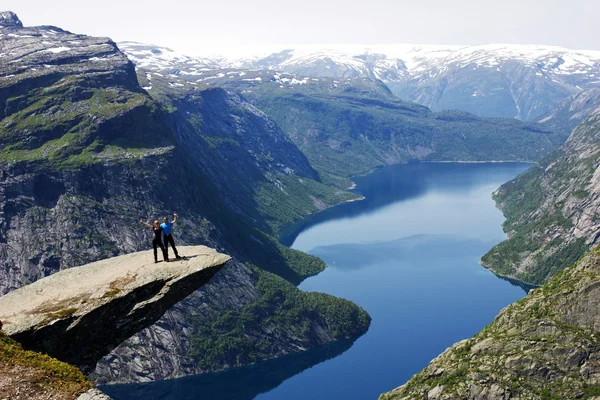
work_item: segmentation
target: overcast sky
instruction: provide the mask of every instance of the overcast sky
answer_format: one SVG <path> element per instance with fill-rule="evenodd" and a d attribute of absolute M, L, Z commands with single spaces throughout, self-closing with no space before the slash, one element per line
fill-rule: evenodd
<path fill-rule="evenodd" d="M 600 0 L 397 0 L 309 0 L 292 2 L 284 0 L 199 0 L 195 1 L 161 0 L 132 1 L 128 0 L 53 0 L 2 0 L 1 9 L 15 11 L 25 25 L 55 25 L 73 32 L 99 36 L 108 36 L 117 41 L 131 40 L 167 46 L 184 53 L 197 54 L 216 52 L 221 48 L 259 46 L 274 44 L 378 44 L 401 43 L 426 44 L 458 44 L 462 45 L 496 43 L 535 44 L 557 45 L 575 49 L 600 49 Z"/>

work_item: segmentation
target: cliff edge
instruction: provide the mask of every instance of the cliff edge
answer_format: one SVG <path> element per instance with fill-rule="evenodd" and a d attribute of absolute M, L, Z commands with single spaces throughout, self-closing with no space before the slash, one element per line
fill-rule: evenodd
<path fill-rule="evenodd" d="M 204 246 L 182 246 L 179 251 L 186 257 L 166 263 L 154 264 L 152 251 L 139 252 L 116 257 L 61 271 L 0 297 L 0 320 L 3 324 L 3 330 L 26 349 L 41 352 L 81 368 L 85 372 L 92 371 L 97 361 L 134 334 L 154 323 L 171 307 L 208 282 L 231 257 Z"/>

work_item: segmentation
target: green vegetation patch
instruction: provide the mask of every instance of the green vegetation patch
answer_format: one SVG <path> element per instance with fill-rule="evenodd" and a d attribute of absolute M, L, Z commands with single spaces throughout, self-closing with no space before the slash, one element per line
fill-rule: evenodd
<path fill-rule="evenodd" d="M 253 266 L 249 266 L 257 277 L 255 286 L 260 294 L 260 298 L 238 310 L 232 310 L 214 317 L 191 317 L 194 331 L 190 354 L 203 370 L 215 370 L 258 362 L 271 358 L 278 353 L 277 344 L 266 341 L 262 337 L 271 336 L 294 336 L 298 348 L 314 347 L 315 333 L 312 323 L 316 320 L 327 329 L 327 333 L 335 340 L 356 337 L 366 332 L 370 324 L 370 317 L 367 312 L 350 301 L 321 293 L 304 292 L 280 277 Z"/>
<path fill-rule="evenodd" d="M 0 331 L 0 363 L 10 366 L 15 365 L 31 368 L 38 373 L 39 379 L 42 385 L 53 389 L 62 392 L 75 395 L 82 393 L 94 387 L 94 383 L 90 382 L 86 376 L 77 368 L 40 353 L 24 350 L 20 344 L 10 338 L 4 332 Z"/>
<path fill-rule="evenodd" d="M 305 178 L 301 178 L 295 175 L 279 175 L 271 177 L 271 181 L 263 183 L 256 192 L 254 198 L 258 208 L 258 212 L 263 216 L 268 226 L 272 228 L 272 233 L 278 232 L 279 230 L 305 216 L 336 204 L 359 198 L 355 194 Z"/>
<path fill-rule="evenodd" d="M 166 146 L 164 126 L 156 118 L 158 109 L 148 96 L 120 87 L 93 87 L 83 78 L 70 76 L 62 79 L 51 86 L 32 89 L 29 93 L 6 100 L 12 112 L 0 122 L 0 162 L 41 161 L 52 166 L 62 168 L 76 168 L 81 166 L 110 160 L 117 161 L 145 155 L 147 150 Z"/>

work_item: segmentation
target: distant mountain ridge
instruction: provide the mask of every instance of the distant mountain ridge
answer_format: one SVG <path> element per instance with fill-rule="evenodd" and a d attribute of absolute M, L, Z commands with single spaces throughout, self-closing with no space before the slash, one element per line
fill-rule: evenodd
<path fill-rule="evenodd" d="M 433 46 L 404 44 L 367 46 L 343 45 L 328 46 L 324 45 L 286 47 L 260 52 L 243 57 L 233 56 L 209 56 L 189 57 L 180 55 L 170 49 L 130 42 L 123 42 L 118 45 L 138 65 L 143 67 L 147 64 L 160 65 L 164 70 L 179 74 L 197 73 L 214 68 L 230 68 L 252 70 L 272 70 L 312 77 L 348 78 L 357 77 L 379 79 L 386 83 L 395 95 L 405 100 L 417 102 L 435 111 L 457 109 L 489 117 L 513 117 L 524 120 L 532 120 L 549 111 L 567 97 L 583 90 L 600 86 L 600 51 L 586 50 L 574 50 L 553 46 L 495 44 L 475 46 Z"/>
<path fill-rule="evenodd" d="M 398 99 L 381 80 L 361 77 L 342 78 L 301 76 L 297 74 L 268 70 L 249 70 L 229 68 L 209 68 L 173 54 L 162 54 L 160 49 L 136 46 L 135 50 L 121 45 L 136 64 L 141 85 L 155 97 L 157 89 L 155 82 L 166 79 L 170 88 L 177 85 L 210 85 L 237 92 L 245 99 L 273 119 L 304 154 L 315 169 L 336 180 L 339 188 L 349 187 L 349 183 L 338 180 L 365 173 L 384 165 L 421 160 L 438 161 L 534 161 L 547 154 L 564 141 L 568 134 L 558 131 L 550 130 L 539 124 L 525 123 L 510 118 L 502 119 L 479 118 L 474 115 L 459 111 L 433 113 L 424 106 Z M 169 63 L 168 59 L 185 61 Z"/>

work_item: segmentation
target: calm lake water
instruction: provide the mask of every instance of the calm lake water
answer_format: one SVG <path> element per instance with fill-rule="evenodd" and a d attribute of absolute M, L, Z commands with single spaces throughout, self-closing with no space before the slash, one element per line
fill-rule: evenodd
<path fill-rule="evenodd" d="M 379 394 L 402 384 L 453 343 L 471 336 L 490 323 L 502 308 L 524 296 L 527 290 L 497 277 L 479 265 L 478 260 L 495 244 L 505 239 L 501 226 L 504 217 L 495 206 L 490 194 L 502 184 L 527 169 L 529 164 L 508 163 L 459 164 L 450 163 L 422 163 L 387 167 L 355 180 L 357 187 L 353 191 L 365 196 L 364 200 L 341 205 L 310 217 L 284 230 L 280 238 L 283 243 L 322 258 L 329 266 L 323 273 L 302 282 L 301 290 L 324 292 L 354 301 L 370 313 L 372 321 L 369 331 L 355 341 L 344 341 L 307 352 L 248 367 L 225 372 L 145 384 L 106 386 L 101 388 L 115 399 L 291 400 L 322 399 L 376 399 Z"/>

